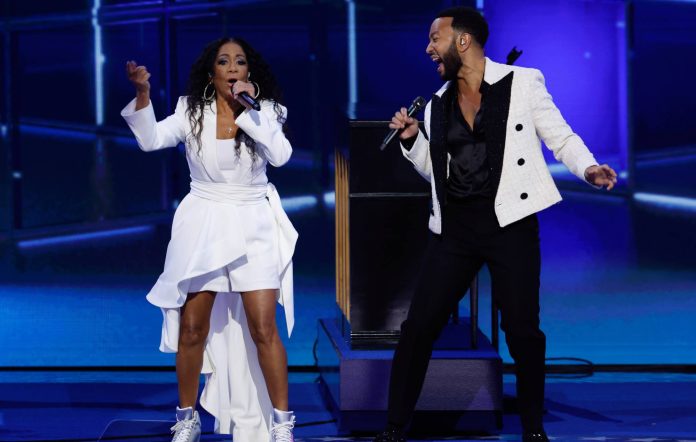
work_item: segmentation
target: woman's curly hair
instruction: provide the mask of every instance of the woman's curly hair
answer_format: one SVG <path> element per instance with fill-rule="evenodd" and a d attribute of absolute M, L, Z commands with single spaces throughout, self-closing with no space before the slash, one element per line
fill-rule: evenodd
<path fill-rule="evenodd" d="M 186 114 L 191 124 L 192 130 L 190 137 L 196 141 L 199 154 L 201 149 L 201 135 L 203 127 L 203 121 L 204 109 L 206 105 L 211 106 L 214 100 L 204 100 L 204 90 L 214 72 L 215 64 L 218 52 L 221 46 L 230 42 L 238 44 L 243 50 L 246 55 L 251 81 L 258 84 L 260 90 L 257 100 L 269 100 L 273 102 L 274 108 L 278 120 L 283 126 L 285 121 L 280 104 L 282 95 L 270 68 L 259 53 L 250 46 L 244 39 L 237 37 L 225 37 L 209 42 L 191 68 L 187 89 L 187 110 Z M 240 128 L 237 131 L 235 148 L 238 156 L 240 152 L 240 146 L 242 142 L 246 144 L 248 150 L 254 161 L 257 157 L 256 142 Z"/>

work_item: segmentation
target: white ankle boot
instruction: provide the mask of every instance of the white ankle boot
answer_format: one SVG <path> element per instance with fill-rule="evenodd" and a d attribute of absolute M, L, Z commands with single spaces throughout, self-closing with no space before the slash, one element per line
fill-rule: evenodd
<path fill-rule="evenodd" d="M 294 412 L 290 411 L 283 411 L 274 409 L 272 416 L 272 422 L 270 436 L 270 442 L 294 442 L 293 431 L 295 423 L 295 419 Z"/>
<path fill-rule="evenodd" d="M 177 408 L 176 414 L 177 422 L 171 429 L 172 433 L 174 433 L 172 442 L 199 442 L 201 433 L 201 425 L 198 412 L 189 407 L 183 409 Z"/>

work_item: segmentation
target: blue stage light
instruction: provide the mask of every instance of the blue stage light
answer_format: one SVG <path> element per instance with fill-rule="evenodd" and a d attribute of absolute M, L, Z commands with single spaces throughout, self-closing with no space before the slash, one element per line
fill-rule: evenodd
<path fill-rule="evenodd" d="M 675 196 L 638 192 L 633 195 L 634 200 L 641 203 L 649 204 L 672 210 L 696 211 L 696 199 L 694 198 Z"/>
<path fill-rule="evenodd" d="M 103 64 L 105 60 L 105 56 L 102 52 L 102 48 L 101 27 L 98 20 L 99 11 L 101 4 L 101 0 L 94 0 L 92 11 L 92 26 L 94 30 L 94 55 L 95 77 L 95 95 L 96 117 L 96 125 L 102 125 L 104 121 L 104 107 L 103 84 Z"/>
<path fill-rule="evenodd" d="M 323 196 L 324 204 L 328 207 L 335 207 L 335 192 L 325 192 Z"/>
<path fill-rule="evenodd" d="M 55 137 L 65 139 L 69 139 L 91 141 L 96 139 L 96 134 L 80 130 L 40 126 L 36 125 L 20 124 L 19 129 L 21 133 L 26 134 L 48 137 Z"/>
<path fill-rule="evenodd" d="M 356 106 L 358 101 L 357 58 L 356 15 L 356 8 L 354 0 L 346 0 L 348 12 L 348 54 L 349 58 L 348 63 L 349 89 L 349 102 L 348 117 L 352 119 L 356 119 Z"/>
<path fill-rule="evenodd" d="M 73 244 L 86 241 L 136 235 L 138 234 L 149 233 L 154 230 L 154 226 L 150 225 L 140 226 L 85 233 L 72 234 L 48 237 L 19 241 L 17 246 L 23 250 L 51 246 L 67 244 Z"/>
<path fill-rule="evenodd" d="M 286 212 L 290 213 L 297 212 L 311 208 L 316 206 L 318 202 L 317 198 L 315 196 L 305 195 L 291 197 L 283 198 L 282 197 L 281 202 L 283 207 Z"/>

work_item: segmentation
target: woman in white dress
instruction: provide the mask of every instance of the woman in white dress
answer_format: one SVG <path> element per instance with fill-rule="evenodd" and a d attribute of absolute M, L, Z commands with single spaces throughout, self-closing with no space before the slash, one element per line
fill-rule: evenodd
<path fill-rule="evenodd" d="M 238 38 L 225 38 L 211 42 L 191 68 L 187 96 L 179 98 L 174 114 L 157 123 L 150 99 L 150 72 L 130 60 L 126 66 L 129 79 L 136 87 L 136 96 L 121 113 L 133 132 L 141 149 L 148 152 L 184 143 L 191 176 L 191 190 L 176 209 L 163 273 L 146 298 L 161 309 L 164 317 L 160 351 L 175 352 L 179 394 L 173 442 L 199 441 L 200 421 L 196 408 L 200 373 L 205 374 L 205 385 L 200 404 L 216 418 L 215 432 L 233 434 L 233 440 L 243 442 L 291 441 L 295 418 L 288 405 L 287 357 L 276 326 L 275 302 L 283 304 L 289 334 L 293 328 L 292 257 L 297 235 L 281 206 L 278 194 L 266 175 L 266 163 L 279 167 L 289 160 L 293 149 L 282 131 L 288 111 L 279 102 L 278 88 L 269 67 L 249 44 Z M 260 102 L 260 110 L 254 110 L 240 97 L 243 92 Z"/>

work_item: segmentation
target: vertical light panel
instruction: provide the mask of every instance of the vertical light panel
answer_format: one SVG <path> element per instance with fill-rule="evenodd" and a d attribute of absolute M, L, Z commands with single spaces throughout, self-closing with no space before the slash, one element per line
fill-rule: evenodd
<path fill-rule="evenodd" d="M 101 0 L 94 0 L 92 11 L 92 24 L 94 31 L 94 52 L 95 74 L 95 105 L 96 125 L 102 125 L 104 120 L 104 111 L 103 107 L 104 103 L 103 92 L 103 65 L 105 58 L 102 52 L 102 48 L 101 27 L 98 20 L 99 11 L 101 4 Z"/>
<path fill-rule="evenodd" d="M 358 100 L 357 65 L 356 29 L 356 6 L 354 0 L 346 0 L 348 19 L 348 63 L 349 93 L 348 114 L 349 118 L 354 119 L 356 116 L 356 105 Z"/>
<path fill-rule="evenodd" d="M 629 165 L 631 161 L 631 155 L 629 152 L 629 114 L 628 107 L 629 103 L 628 92 L 628 86 L 629 82 L 628 78 L 629 64 L 627 49 L 626 7 L 617 8 L 616 29 L 616 39 L 617 69 L 616 84 L 617 96 L 617 145 L 619 156 L 619 162 L 616 166 L 621 169 L 619 177 L 623 180 L 628 180 L 628 188 L 632 190 L 633 186 L 633 174 Z"/>

